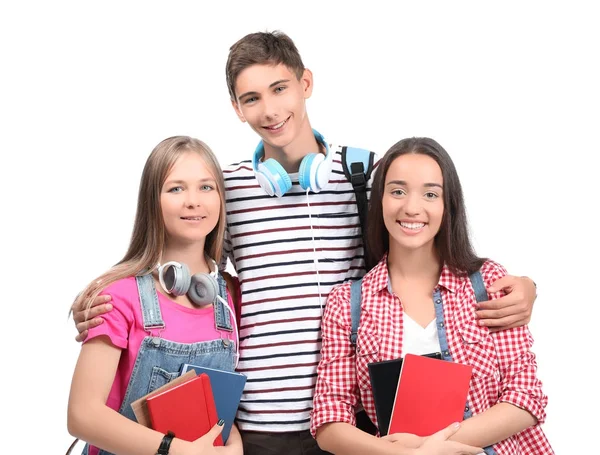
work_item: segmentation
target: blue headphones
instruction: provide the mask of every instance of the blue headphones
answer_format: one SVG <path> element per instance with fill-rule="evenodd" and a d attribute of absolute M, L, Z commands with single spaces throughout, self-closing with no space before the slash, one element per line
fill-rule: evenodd
<path fill-rule="evenodd" d="M 302 159 L 299 170 L 299 183 L 304 190 L 309 190 L 316 193 L 322 190 L 328 183 L 332 165 L 332 157 L 328 145 L 321 134 L 313 129 L 313 133 L 317 141 L 324 146 L 326 150 L 326 154 L 318 153 L 311 153 L 307 155 Z M 264 156 L 264 145 L 262 140 L 258 145 L 254 153 L 252 162 L 254 174 L 260 185 L 268 195 L 282 197 L 285 193 L 291 189 L 292 185 L 290 177 L 283 167 L 275 159 L 271 158 L 261 161 Z"/>

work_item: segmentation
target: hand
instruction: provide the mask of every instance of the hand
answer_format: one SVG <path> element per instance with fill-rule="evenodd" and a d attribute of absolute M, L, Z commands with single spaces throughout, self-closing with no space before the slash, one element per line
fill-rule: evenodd
<path fill-rule="evenodd" d="M 213 426 L 208 433 L 192 442 L 188 442 L 177 438 L 173 439 L 169 452 L 175 455 L 211 455 L 222 454 L 237 455 L 242 453 L 241 448 L 237 449 L 236 445 L 237 441 L 233 430 L 226 446 L 213 446 L 215 440 L 221 433 L 223 429 L 223 423 L 220 422 Z M 230 445 L 231 435 L 234 435 L 234 441 Z M 241 437 L 239 443 L 241 446 Z M 239 438 L 239 433 L 236 434 Z"/>
<path fill-rule="evenodd" d="M 85 340 L 88 334 L 88 329 L 95 327 L 103 323 L 105 321 L 98 316 L 106 313 L 112 309 L 112 304 L 106 303 L 110 301 L 111 297 L 106 295 L 96 296 L 91 306 L 88 310 L 83 305 L 83 301 L 77 306 L 77 301 L 72 305 L 71 310 L 73 313 L 73 319 L 79 334 L 75 337 L 76 341 L 81 342 Z"/>
<path fill-rule="evenodd" d="M 395 433 L 389 434 L 380 438 L 400 445 L 404 448 L 417 448 L 421 446 L 425 439 L 425 438 L 413 434 L 407 433 Z"/>
<path fill-rule="evenodd" d="M 523 326 L 530 321 L 534 302 L 536 297 L 536 289 L 535 285 L 531 279 L 526 277 L 516 277 L 508 275 L 497 280 L 487 289 L 489 293 L 494 293 L 502 290 L 507 293 L 505 296 L 497 299 L 479 303 L 478 305 L 477 316 L 480 320 L 480 324 L 489 327 L 492 332 Z"/>
<path fill-rule="evenodd" d="M 414 455 L 477 455 L 483 453 L 483 449 L 448 440 L 460 427 L 460 423 L 454 423 L 446 428 L 426 438 L 424 442 L 419 448 L 414 451 Z"/>

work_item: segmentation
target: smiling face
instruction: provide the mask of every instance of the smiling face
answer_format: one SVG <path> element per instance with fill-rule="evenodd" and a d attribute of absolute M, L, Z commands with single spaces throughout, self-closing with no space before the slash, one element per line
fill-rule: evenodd
<path fill-rule="evenodd" d="M 390 249 L 399 247 L 403 249 L 415 250 L 421 248 L 433 248 L 434 239 L 440 228 L 444 213 L 443 182 L 442 172 L 437 162 L 431 157 L 421 154 L 406 154 L 398 157 L 391 164 L 386 175 L 382 201 L 383 220 L 389 235 L 389 243 Z"/>
<path fill-rule="evenodd" d="M 306 111 L 305 100 L 309 98 L 312 92 L 312 73 L 306 69 L 300 79 L 292 71 L 282 64 L 255 64 L 244 69 L 237 77 L 235 84 L 236 99 L 232 100 L 232 104 L 240 120 L 248 123 L 267 145 L 276 148 L 282 149 L 290 145 L 307 129 L 311 135 Z"/>
<path fill-rule="evenodd" d="M 196 243 L 203 248 L 206 237 L 215 227 L 220 218 L 221 200 L 215 179 L 202 157 L 198 153 L 190 151 L 185 153 L 180 156 L 170 170 L 162 187 L 160 196 L 161 210 L 167 236 L 167 243 L 187 244 Z"/>

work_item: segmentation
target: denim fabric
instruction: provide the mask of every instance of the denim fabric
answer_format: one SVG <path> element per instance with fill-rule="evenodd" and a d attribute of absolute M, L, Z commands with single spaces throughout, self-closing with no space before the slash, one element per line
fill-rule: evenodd
<path fill-rule="evenodd" d="M 136 360 L 119 413 L 132 420 L 136 421 L 132 408 L 131 403 L 171 381 L 179 375 L 182 364 L 189 363 L 210 368 L 233 371 L 235 366 L 235 350 L 234 343 L 227 339 L 220 339 L 202 342 L 187 344 L 169 341 L 160 337 L 160 332 L 165 326 L 161 314 L 154 282 L 150 274 L 136 277 L 144 321 L 144 329 L 150 333 L 142 342 Z M 215 323 L 216 327 L 221 330 L 232 331 L 232 326 L 228 311 L 218 298 L 214 305 Z M 218 278 L 220 296 L 227 302 L 226 285 L 224 280 L 219 273 Z M 98 455 L 113 455 L 106 451 L 100 450 Z M 88 455 L 88 444 L 83 451 L 83 455 Z"/>

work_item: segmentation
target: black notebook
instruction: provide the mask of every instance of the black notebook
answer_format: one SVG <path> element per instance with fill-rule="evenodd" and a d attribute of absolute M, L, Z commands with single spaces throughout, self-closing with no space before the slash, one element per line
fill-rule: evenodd
<path fill-rule="evenodd" d="M 379 431 L 381 436 L 387 435 L 395 399 L 402 363 L 402 359 L 391 360 L 371 363 L 367 364 L 371 383 Z M 424 354 L 425 356 L 438 359 L 442 359 L 441 353 Z"/>

